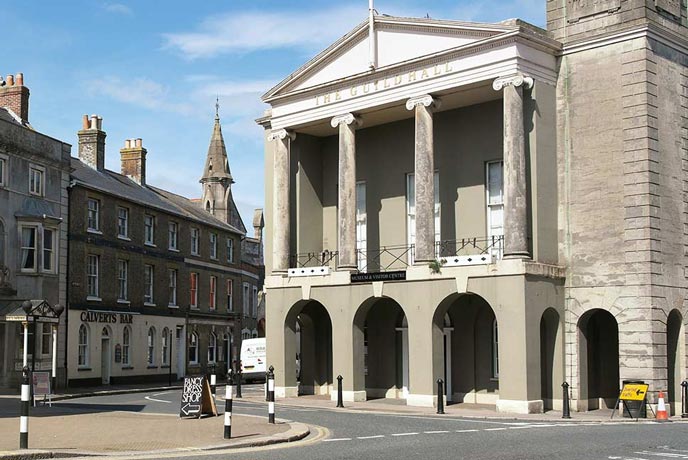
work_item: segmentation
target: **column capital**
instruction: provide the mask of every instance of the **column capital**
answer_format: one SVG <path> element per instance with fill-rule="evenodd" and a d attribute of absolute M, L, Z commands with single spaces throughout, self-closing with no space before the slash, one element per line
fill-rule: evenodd
<path fill-rule="evenodd" d="M 497 78 L 493 83 L 493 89 L 498 92 L 507 86 L 511 86 L 518 87 L 523 86 L 527 89 L 531 89 L 534 85 L 534 81 L 533 77 L 525 76 L 522 74 L 517 74 L 513 75 Z"/>
<path fill-rule="evenodd" d="M 333 128 L 337 128 L 340 124 L 344 123 L 348 125 L 354 124 L 355 127 L 359 127 L 363 124 L 360 118 L 351 113 L 346 113 L 344 114 L 338 115 L 332 118 L 330 123 Z"/>
<path fill-rule="evenodd" d="M 285 129 L 281 129 L 279 130 L 275 130 L 271 132 L 268 136 L 268 140 L 272 141 L 273 140 L 278 139 L 283 140 L 288 137 L 293 141 L 296 137 L 296 133 L 292 131 Z"/>
<path fill-rule="evenodd" d="M 441 101 L 428 94 L 410 98 L 407 100 L 406 105 L 407 110 L 414 110 L 416 106 L 421 105 L 428 107 L 432 109 L 436 109 L 440 107 Z"/>

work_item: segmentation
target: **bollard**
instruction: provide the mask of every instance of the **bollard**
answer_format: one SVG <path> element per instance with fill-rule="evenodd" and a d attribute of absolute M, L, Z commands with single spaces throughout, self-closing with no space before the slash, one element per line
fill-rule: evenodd
<path fill-rule="evenodd" d="M 269 372 L 266 372 L 265 375 L 264 391 L 265 395 L 265 400 L 266 402 L 269 401 L 268 392 L 268 386 Z"/>
<path fill-rule="evenodd" d="M 570 411 L 569 390 L 569 385 L 566 381 L 562 384 L 563 394 L 563 410 L 562 419 L 571 419 Z"/>
<path fill-rule="evenodd" d="M 28 431 L 30 399 L 30 391 L 29 370 L 27 366 L 23 366 L 23 370 L 21 392 L 20 430 L 20 449 L 28 449 Z"/>
<path fill-rule="evenodd" d="M 217 401 L 216 399 L 217 383 L 217 377 L 215 373 L 215 369 L 213 367 L 212 372 L 210 376 L 210 382 L 211 392 L 213 400 L 216 404 Z"/>
<path fill-rule="evenodd" d="M 337 378 L 338 382 L 338 384 L 337 406 L 335 406 L 339 408 L 344 408 L 343 399 L 343 390 L 342 385 L 343 377 L 340 374 Z"/>
<path fill-rule="evenodd" d="M 274 424 L 275 422 L 274 383 L 274 367 L 270 366 L 267 378 L 268 384 L 268 416 L 269 420 L 268 420 L 270 424 Z"/>
<path fill-rule="evenodd" d="M 681 384 L 682 390 L 682 411 L 681 418 L 688 418 L 688 381 L 684 380 Z"/>
<path fill-rule="evenodd" d="M 445 414 L 444 409 L 444 382 L 441 378 L 437 380 L 438 391 L 437 410 L 437 414 Z"/>
<path fill-rule="evenodd" d="M 225 403 L 224 426 L 224 439 L 231 439 L 231 426 L 232 410 L 233 388 L 233 379 L 232 374 L 230 369 L 227 376 L 227 382 L 225 390 Z"/>
<path fill-rule="evenodd" d="M 236 384 L 236 393 L 235 397 L 238 398 L 242 398 L 242 366 L 241 361 L 240 359 L 237 363 Z"/>

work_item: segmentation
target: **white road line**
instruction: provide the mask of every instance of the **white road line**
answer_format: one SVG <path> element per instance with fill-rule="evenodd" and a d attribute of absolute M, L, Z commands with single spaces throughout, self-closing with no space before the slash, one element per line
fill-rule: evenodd
<path fill-rule="evenodd" d="M 485 429 L 482 431 L 503 431 L 509 429 L 505 427 L 500 427 L 498 428 L 493 428 Z"/>
<path fill-rule="evenodd" d="M 527 429 L 535 427 L 537 425 L 523 425 L 521 426 L 512 426 L 508 428 L 512 430 L 517 429 Z"/>
<path fill-rule="evenodd" d="M 169 401 L 158 399 L 153 398 L 146 396 L 145 399 L 151 401 L 156 402 L 167 403 L 169 404 L 173 402 Z"/>
<path fill-rule="evenodd" d="M 424 434 L 440 434 L 449 433 L 449 431 L 441 430 L 437 430 L 435 431 L 425 431 Z"/>
<path fill-rule="evenodd" d="M 396 437 L 403 436 L 408 436 L 417 435 L 420 433 L 416 432 L 410 432 L 408 433 L 399 433 L 391 434 L 391 436 L 398 436 Z"/>
<path fill-rule="evenodd" d="M 325 442 L 329 442 L 346 441 L 350 441 L 353 439 L 351 438 L 335 438 L 333 439 L 326 439 L 322 441 Z"/>
<path fill-rule="evenodd" d="M 172 391 L 166 391 L 164 392 L 153 394 L 153 396 L 159 396 L 170 393 Z"/>
<path fill-rule="evenodd" d="M 366 439 L 370 439 L 383 438 L 386 436 L 382 435 L 376 435 L 372 436 L 363 436 L 355 438 L 357 439 L 364 440 Z"/>
<path fill-rule="evenodd" d="M 466 433 L 477 432 L 480 430 L 474 429 L 466 429 L 462 430 L 457 430 L 454 432 L 461 433 Z"/>
<path fill-rule="evenodd" d="M 656 452 L 658 453 L 647 451 L 642 451 L 640 452 L 634 452 L 635 454 L 646 455 L 668 458 L 688 459 L 688 455 L 684 454 L 674 453 L 666 453 Z"/>

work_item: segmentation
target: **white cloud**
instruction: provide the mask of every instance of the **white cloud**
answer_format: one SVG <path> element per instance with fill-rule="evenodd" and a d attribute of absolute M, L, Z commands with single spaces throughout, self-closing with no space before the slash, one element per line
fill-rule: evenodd
<path fill-rule="evenodd" d="M 359 7 L 339 7 L 327 10 L 285 11 L 270 13 L 257 11 L 216 15 L 206 18 L 194 32 L 170 33 L 163 35 L 165 47 L 177 50 L 184 56 L 191 59 L 212 57 L 225 53 L 244 53 L 258 50 L 292 48 L 314 50 L 330 44 L 366 18 L 365 10 Z"/>
<path fill-rule="evenodd" d="M 127 15 L 133 15 L 133 12 L 131 8 L 123 4 L 119 3 L 106 3 L 103 5 L 103 9 L 108 12 L 113 13 Z"/>

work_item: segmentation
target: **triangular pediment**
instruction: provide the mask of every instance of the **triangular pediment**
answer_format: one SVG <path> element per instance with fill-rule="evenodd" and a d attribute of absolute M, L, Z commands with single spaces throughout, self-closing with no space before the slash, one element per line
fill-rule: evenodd
<path fill-rule="evenodd" d="M 467 46 L 518 29 L 516 24 L 491 24 L 411 18 L 401 18 L 382 16 L 376 16 L 375 20 L 376 70 L 383 69 L 425 56 L 430 56 L 450 50 Z M 267 101 L 273 98 L 338 81 L 350 77 L 370 72 L 370 41 L 368 21 L 365 21 L 306 64 L 264 95 L 263 99 Z"/>

